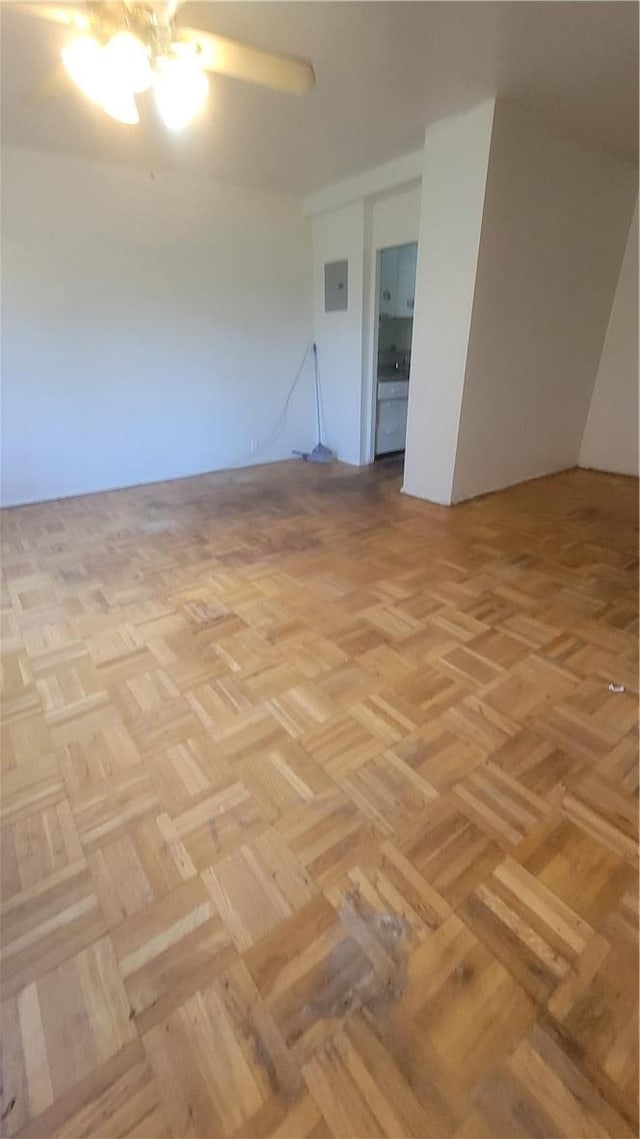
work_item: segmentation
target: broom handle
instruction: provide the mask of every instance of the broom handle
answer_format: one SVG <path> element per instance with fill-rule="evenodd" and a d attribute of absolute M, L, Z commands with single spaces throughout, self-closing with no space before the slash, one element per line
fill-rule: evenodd
<path fill-rule="evenodd" d="M 321 443 L 320 399 L 319 388 L 319 377 L 317 351 L 317 346 L 315 342 L 313 344 L 314 368 L 315 392 L 317 425 L 318 443 Z"/>

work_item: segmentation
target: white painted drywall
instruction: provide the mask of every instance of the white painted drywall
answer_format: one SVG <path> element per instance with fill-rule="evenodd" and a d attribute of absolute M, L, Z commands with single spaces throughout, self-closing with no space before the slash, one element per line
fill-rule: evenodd
<path fill-rule="evenodd" d="M 416 180 L 409 186 L 377 197 L 371 201 L 373 251 L 404 245 L 418 240 L 420 220 L 421 186 L 420 180 Z"/>
<path fill-rule="evenodd" d="M 579 456 L 579 466 L 639 476 L 638 403 L 638 203 L 636 203 L 596 379 Z"/>
<path fill-rule="evenodd" d="M 637 189 L 637 171 L 612 156 L 592 150 L 555 132 L 508 104 L 496 104 L 455 470 L 453 499 L 457 501 L 576 464 Z"/>
<path fill-rule="evenodd" d="M 307 366 L 281 430 L 265 450 L 252 455 L 250 442 L 264 443 L 276 421 L 312 330 L 310 224 L 303 216 L 301 199 L 222 186 L 206 180 L 121 167 L 58 155 L 3 148 L 2 165 L 2 502 L 6 505 L 152 481 L 289 456 L 292 447 L 309 448 L 314 435 L 312 370 Z"/>
<path fill-rule="evenodd" d="M 314 323 L 322 388 L 323 442 L 333 450 L 341 461 L 357 465 L 360 460 L 360 432 L 363 340 L 363 318 L 364 229 L 365 215 L 364 202 L 360 201 L 312 217 Z M 325 312 L 324 279 L 324 264 L 342 260 L 348 260 L 348 307 L 346 311 Z"/>
<path fill-rule="evenodd" d="M 378 166 L 372 167 L 306 197 L 304 205 L 305 213 L 310 216 L 364 199 L 373 199 L 381 195 L 395 195 L 399 187 L 421 181 L 423 165 L 423 148 L 397 157 Z"/>
<path fill-rule="evenodd" d="M 404 492 L 446 505 L 451 502 L 455 457 L 477 265 L 494 108 L 493 99 L 462 115 L 430 126 L 426 131 L 420 214 L 420 223 L 404 485 Z"/>
<path fill-rule="evenodd" d="M 380 250 L 419 241 L 421 187 L 418 180 L 408 186 L 390 191 L 367 202 L 367 222 L 365 230 L 365 302 L 363 318 L 364 334 L 362 401 L 361 458 L 363 464 L 372 462 L 375 452 L 375 404 L 377 361 L 377 324 L 378 306 L 377 256 Z M 397 177 L 403 176 L 405 165 L 399 163 L 396 170 Z"/>

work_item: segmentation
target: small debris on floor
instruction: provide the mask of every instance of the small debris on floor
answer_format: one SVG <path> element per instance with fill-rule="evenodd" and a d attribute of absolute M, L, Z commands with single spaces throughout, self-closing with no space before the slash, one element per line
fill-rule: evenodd
<path fill-rule="evenodd" d="M 454 971 L 454 975 L 457 980 L 466 981 L 470 980 L 473 975 L 473 967 L 464 961 L 456 967 Z"/>

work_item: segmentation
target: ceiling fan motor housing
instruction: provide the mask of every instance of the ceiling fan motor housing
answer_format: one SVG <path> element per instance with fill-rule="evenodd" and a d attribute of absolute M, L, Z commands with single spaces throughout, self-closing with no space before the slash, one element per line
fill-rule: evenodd
<path fill-rule="evenodd" d="M 107 37 L 117 31 L 126 30 L 134 34 L 142 41 L 152 57 L 166 53 L 170 47 L 173 34 L 173 23 L 178 3 L 166 3 L 165 0 L 149 0 L 145 3 L 133 2 L 112 2 L 112 0 L 90 0 L 87 7 L 93 19 L 94 26 Z"/>

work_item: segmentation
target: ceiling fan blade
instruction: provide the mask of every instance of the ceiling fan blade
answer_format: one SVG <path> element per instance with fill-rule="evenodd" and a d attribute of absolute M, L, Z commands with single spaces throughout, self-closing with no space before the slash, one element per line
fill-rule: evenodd
<path fill-rule="evenodd" d="M 1 7 L 18 13 L 75 28 L 86 32 L 97 20 L 93 14 L 84 9 L 73 7 L 69 5 L 53 6 L 37 3 L 3 3 Z"/>
<path fill-rule="evenodd" d="M 309 61 L 270 53 L 235 40 L 187 27 L 179 27 L 176 31 L 178 42 L 190 42 L 199 48 L 199 62 L 203 69 L 287 93 L 302 94 L 316 84 L 313 68 Z"/>

